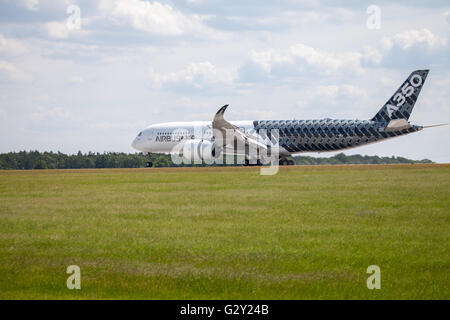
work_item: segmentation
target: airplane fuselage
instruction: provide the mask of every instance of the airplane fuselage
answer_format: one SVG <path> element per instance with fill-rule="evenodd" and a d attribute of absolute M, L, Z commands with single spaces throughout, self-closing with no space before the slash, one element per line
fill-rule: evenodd
<path fill-rule="evenodd" d="M 262 128 L 270 135 L 271 130 L 278 129 L 279 135 L 280 154 L 287 155 L 305 152 L 325 152 L 351 148 L 380 141 L 386 139 L 419 131 L 423 128 L 414 125 L 404 129 L 389 132 L 383 131 L 387 123 L 368 120 L 338 120 L 329 118 L 316 120 L 265 120 L 243 121 L 229 121 L 234 125 L 248 133 L 258 133 Z M 133 142 L 133 148 L 148 153 L 170 153 L 173 148 L 182 141 L 193 139 L 212 140 L 212 123 L 204 120 L 194 122 L 171 122 L 152 125 L 143 130 Z"/>
<path fill-rule="evenodd" d="M 316 120 L 264 120 L 242 121 L 226 121 L 223 116 L 228 105 L 221 107 L 215 115 L 212 121 L 182 122 L 175 122 L 156 124 L 148 127 L 137 136 L 131 145 L 136 149 L 148 153 L 172 153 L 181 151 L 174 146 L 183 145 L 182 153 L 189 159 L 206 160 L 216 157 L 218 151 L 228 154 L 245 155 L 247 160 L 253 160 L 255 155 L 259 159 L 265 158 L 261 151 L 279 150 L 280 159 L 290 155 L 305 152 L 321 152 L 334 151 L 356 147 L 423 130 L 422 126 L 411 125 L 408 120 L 427 76 L 430 70 L 414 70 L 386 103 L 382 107 L 373 118 L 366 120 L 339 120 L 327 118 Z M 232 145 L 236 146 L 236 141 L 240 141 L 245 146 L 244 150 L 240 149 L 229 150 Z M 235 141 L 222 138 L 229 133 Z M 275 144 L 271 140 L 275 135 L 277 139 Z M 251 156 L 251 150 L 257 151 Z"/>

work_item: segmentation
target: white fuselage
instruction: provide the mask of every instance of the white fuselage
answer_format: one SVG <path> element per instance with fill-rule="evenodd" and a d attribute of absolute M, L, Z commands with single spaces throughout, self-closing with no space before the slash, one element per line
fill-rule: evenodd
<path fill-rule="evenodd" d="M 169 153 L 182 141 L 197 139 L 212 140 L 212 123 L 207 121 L 192 121 L 190 122 L 171 122 L 155 124 L 149 126 L 139 133 L 132 143 L 132 147 L 145 153 Z M 253 121 L 230 121 L 232 123 L 246 132 L 254 130 Z"/>

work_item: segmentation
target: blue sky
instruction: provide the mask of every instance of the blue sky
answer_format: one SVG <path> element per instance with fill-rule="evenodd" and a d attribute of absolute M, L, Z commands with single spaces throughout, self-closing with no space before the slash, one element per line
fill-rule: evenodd
<path fill-rule="evenodd" d="M 221 105 L 230 104 L 226 117 L 230 120 L 342 118 L 347 119 L 367 119 L 372 117 L 413 70 L 427 68 L 431 71 L 410 119 L 412 123 L 424 125 L 450 122 L 450 43 L 450 6 L 447 1 L 399 1 L 394 4 L 387 1 L 281 1 L 249 0 L 245 1 L 193 0 L 153 1 L 125 0 L 98 1 L 34 0 L 0 0 L 0 152 L 27 150 L 49 150 L 73 153 L 79 151 L 116 151 L 135 152 L 129 144 L 140 129 L 152 123 L 187 120 L 210 120 Z M 417 159 L 428 158 L 438 162 L 450 162 L 450 126 L 431 129 L 381 143 L 344 151 L 348 154 L 393 155 Z M 366 11 L 371 4 L 380 8 L 380 29 L 369 29 L 366 24 L 370 15 Z M 69 28 L 74 11 L 67 8 L 75 4 L 80 10 L 80 28 Z"/>

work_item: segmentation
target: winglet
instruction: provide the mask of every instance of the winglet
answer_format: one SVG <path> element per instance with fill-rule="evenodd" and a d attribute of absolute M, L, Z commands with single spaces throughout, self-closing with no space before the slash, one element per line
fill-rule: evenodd
<path fill-rule="evenodd" d="M 223 106 L 217 111 L 217 112 L 214 117 L 212 124 L 213 129 L 223 130 L 228 129 L 235 129 L 236 127 L 224 119 L 223 115 L 228 106 L 228 104 Z"/>
<path fill-rule="evenodd" d="M 214 118 L 214 120 L 216 120 L 223 119 L 223 115 L 229 105 L 227 104 L 223 106 L 217 111 L 217 112 Z"/>

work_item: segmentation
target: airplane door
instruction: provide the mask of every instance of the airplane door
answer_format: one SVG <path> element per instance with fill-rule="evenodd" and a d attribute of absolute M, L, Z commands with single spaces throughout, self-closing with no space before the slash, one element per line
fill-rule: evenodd
<path fill-rule="evenodd" d="M 153 141 L 154 139 L 154 129 L 151 129 L 149 132 L 149 134 L 147 138 L 148 141 Z"/>

